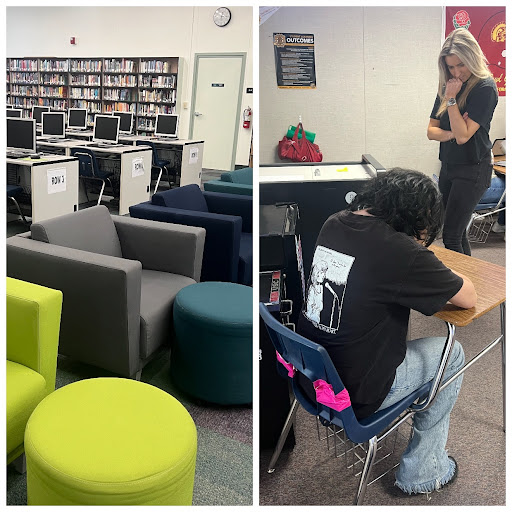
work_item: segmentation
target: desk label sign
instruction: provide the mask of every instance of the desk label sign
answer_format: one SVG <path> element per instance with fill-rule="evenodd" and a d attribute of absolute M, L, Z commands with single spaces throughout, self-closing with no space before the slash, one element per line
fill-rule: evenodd
<path fill-rule="evenodd" d="M 199 148 L 197 147 L 190 148 L 189 164 L 196 164 L 198 161 L 199 152 Z"/>
<path fill-rule="evenodd" d="M 215 87 L 224 87 L 225 84 L 223 83 L 212 83 L 212 85 L 210 86 Z"/>
<path fill-rule="evenodd" d="M 139 157 L 140 158 L 134 158 L 132 161 L 132 177 L 134 178 L 139 176 L 144 175 L 144 165 L 143 158 Z"/>
<path fill-rule="evenodd" d="M 66 168 L 60 168 L 58 169 L 47 170 L 48 190 L 48 194 L 52 194 L 66 191 Z"/>

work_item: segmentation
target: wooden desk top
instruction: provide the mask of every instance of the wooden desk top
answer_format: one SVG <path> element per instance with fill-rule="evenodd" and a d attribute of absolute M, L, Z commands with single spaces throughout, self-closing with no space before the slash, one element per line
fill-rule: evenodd
<path fill-rule="evenodd" d="M 506 297 L 506 271 L 504 267 L 436 246 L 429 247 L 447 267 L 463 274 L 473 282 L 477 293 L 477 305 L 470 309 L 463 309 L 448 303 L 442 310 L 435 314 L 435 316 L 456 326 L 465 326 L 505 301 Z"/>
<path fill-rule="evenodd" d="M 499 163 L 501 161 L 506 160 L 506 155 L 503 155 L 499 156 L 494 156 L 494 163 L 493 167 L 495 171 L 501 174 L 506 174 L 506 167 L 504 166 L 500 166 Z"/>

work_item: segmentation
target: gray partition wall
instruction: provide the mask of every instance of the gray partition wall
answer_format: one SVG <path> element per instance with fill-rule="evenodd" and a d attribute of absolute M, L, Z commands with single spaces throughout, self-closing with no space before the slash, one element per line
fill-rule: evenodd
<path fill-rule="evenodd" d="M 260 163 L 269 164 L 279 161 L 276 150 L 278 141 L 283 137 L 289 124 L 295 124 L 301 114 L 305 129 L 316 133 L 316 141 L 323 153 L 325 161 L 355 161 L 364 153 L 374 154 L 385 167 L 400 166 L 414 168 L 429 174 L 439 171 L 438 144 L 427 139 L 426 131 L 437 88 L 438 77 L 437 60 L 444 34 L 442 6 L 428 7 L 282 7 L 260 25 Z M 274 58 L 273 33 L 288 32 L 315 35 L 316 89 L 278 89 Z M 505 136 L 505 97 L 500 97 L 491 128 L 491 139 Z"/>

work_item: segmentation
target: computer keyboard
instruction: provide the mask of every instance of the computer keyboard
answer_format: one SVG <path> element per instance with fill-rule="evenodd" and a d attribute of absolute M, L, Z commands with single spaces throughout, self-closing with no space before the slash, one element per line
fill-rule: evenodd
<path fill-rule="evenodd" d="M 6 153 L 6 157 L 8 158 L 12 158 L 12 159 L 28 157 L 29 155 L 29 153 L 27 153 L 19 151 L 7 151 Z"/>
<path fill-rule="evenodd" d="M 118 147 L 122 146 L 122 144 L 116 144 L 98 143 L 91 143 L 93 144 L 88 144 L 87 147 L 105 148 L 109 148 Z"/>

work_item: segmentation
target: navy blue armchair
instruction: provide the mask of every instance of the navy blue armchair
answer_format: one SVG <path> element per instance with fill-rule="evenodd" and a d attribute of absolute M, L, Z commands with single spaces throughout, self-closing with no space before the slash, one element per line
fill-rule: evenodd
<path fill-rule="evenodd" d="M 129 210 L 132 217 L 206 228 L 206 232 L 201 281 L 216 281 L 233 282 L 248 285 L 252 285 L 252 197 L 232 194 L 202 191 L 197 184 L 192 184 L 154 194 L 150 201 L 131 206 Z"/>

